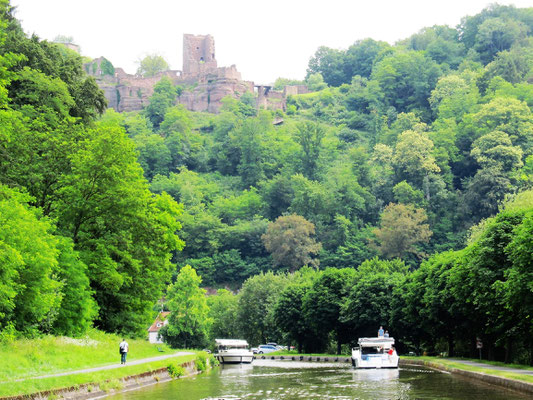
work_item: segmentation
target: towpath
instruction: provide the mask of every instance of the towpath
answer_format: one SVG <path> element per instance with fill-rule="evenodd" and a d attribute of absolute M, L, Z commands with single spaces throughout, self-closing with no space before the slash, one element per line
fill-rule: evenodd
<path fill-rule="evenodd" d="M 501 371 L 533 376 L 533 370 L 529 370 L 509 367 L 493 365 L 475 361 L 448 358 L 447 360 L 467 365 L 475 367 Z"/>
<path fill-rule="evenodd" d="M 67 371 L 59 373 L 44 375 L 30 377 L 18 379 L 10 382 L 19 382 L 24 381 L 30 379 L 41 379 L 53 377 L 57 377 L 76 374 L 87 373 L 105 370 L 109 370 L 119 368 L 126 366 L 136 365 L 141 364 L 147 363 L 155 361 L 163 360 L 180 356 L 196 354 L 191 352 L 177 352 L 170 354 L 148 358 L 138 359 L 127 362 L 127 364 L 123 365 L 119 363 L 113 364 L 97 367 L 78 370 Z"/>

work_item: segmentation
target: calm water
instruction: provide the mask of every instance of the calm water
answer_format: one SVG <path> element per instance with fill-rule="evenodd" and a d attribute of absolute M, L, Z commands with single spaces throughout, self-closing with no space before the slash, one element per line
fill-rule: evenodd
<path fill-rule="evenodd" d="M 504 400 L 525 399 L 529 397 L 517 393 L 482 384 L 449 374 L 418 367 L 404 367 L 398 370 L 355 370 L 348 364 L 311 363 L 283 361 L 256 360 L 250 365 L 225 365 L 198 376 L 154 385 L 147 388 L 110 397 L 110 399 L 131 399 L 196 400 L 222 397 L 232 399 L 292 399 L 357 399 L 361 400 L 374 399 L 425 399 Z"/>

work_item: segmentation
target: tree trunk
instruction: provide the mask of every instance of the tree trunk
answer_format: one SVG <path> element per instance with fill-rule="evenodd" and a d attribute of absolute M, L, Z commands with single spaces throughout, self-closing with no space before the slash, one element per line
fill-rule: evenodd
<path fill-rule="evenodd" d="M 530 337 L 529 342 L 529 365 L 532 366 L 533 366 L 533 338 Z"/>
<path fill-rule="evenodd" d="M 455 355 L 454 343 L 454 339 L 452 335 L 448 335 L 448 356 L 450 357 L 454 357 Z"/>
<path fill-rule="evenodd" d="M 488 353 L 487 357 L 489 361 L 494 361 L 494 347 L 492 343 L 488 344 Z"/>
<path fill-rule="evenodd" d="M 512 353 L 512 340 L 509 336 L 506 341 L 505 353 L 505 357 L 504 362 L 507 363 L 511 363 Z"/>

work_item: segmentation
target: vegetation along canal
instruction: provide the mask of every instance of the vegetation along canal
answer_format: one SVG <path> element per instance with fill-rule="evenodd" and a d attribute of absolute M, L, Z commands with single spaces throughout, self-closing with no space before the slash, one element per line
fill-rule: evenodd
<path fill-rule="evenodd" d="M 261 360 L 256 360 L 253 364 L 231 365 L 224 365 L 192 378 L 181 379 L 155 385 L 139 390 L 112 396 L 113 400 L 124 399 L 163 399 L 196 400 L 211 398 L 240 399 L 337 399 L 462 399 L 505 400 L 524 399 L 528 396 L 465 379 L 453 375 L 419 367 L 403 367 L 399 369 L 377 370 L 356 370 L 345 364 L 335 364 Z"/>

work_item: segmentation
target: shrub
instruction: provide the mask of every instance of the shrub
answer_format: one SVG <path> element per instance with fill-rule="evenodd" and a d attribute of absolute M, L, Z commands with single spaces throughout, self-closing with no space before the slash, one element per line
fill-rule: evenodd
<path fill-rule="evenodd" d="M 185 375 L 185 370 L 182 366 L 173 364 L 169 364 L 167 367 L 167 370 L 169 374 L 172 378 L 178 378 L 184 375 Z"/>
<path fill-rule="evenodd" d="M 197 370 L 201 372 L 205 371 L 207 368 L 207 354 L 202 352 L 197 354 L 196 365 Z"/>

